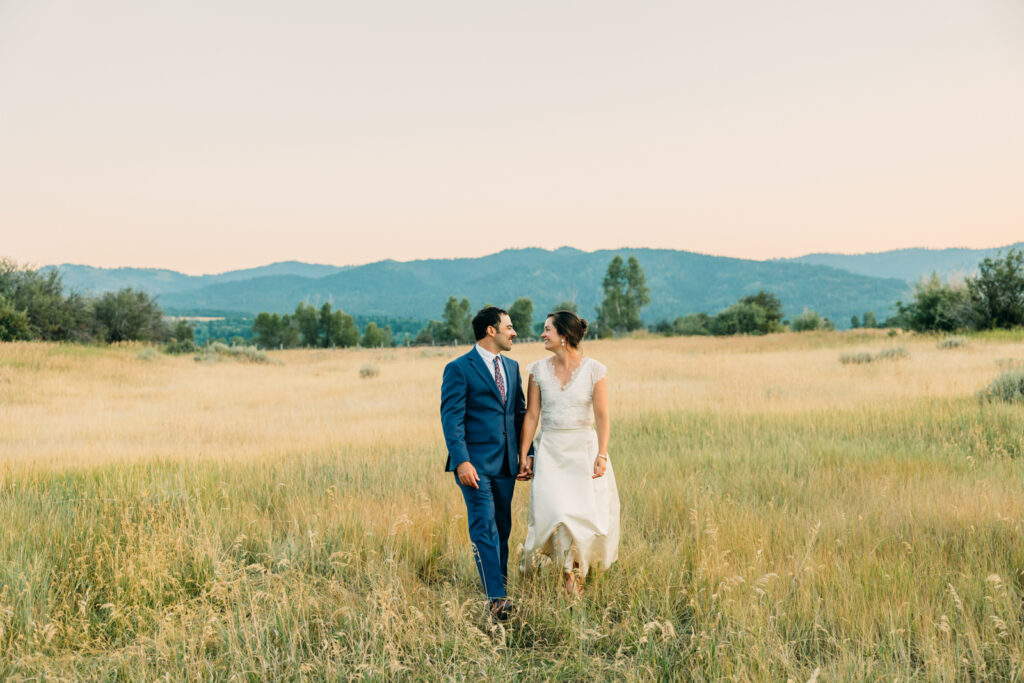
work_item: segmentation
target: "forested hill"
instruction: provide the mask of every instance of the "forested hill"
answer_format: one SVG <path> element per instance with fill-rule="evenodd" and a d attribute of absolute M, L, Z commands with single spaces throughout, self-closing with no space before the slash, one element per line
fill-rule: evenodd
<path fill-rule="evenodd" d="M 978 264 L 985 258 L 995 258 L 1013 248 L 1024 251 L 1024 241 L 1004 247 L 987 249 L 952 248 L 948 249 L 905 249 L 874 253 L 852 254 L 818 253 L 779 261 L 829 266 L 872 277 L 898 278 L 913 283 L 934 272 L 945 278 L 955 278 L 976 274 Z"/>
<path fill-rule="evenodd" d="M 215 310 L 290 312 L 300 300 L 316 304 L 327 300 L 349 313 L 426 319 L 439 318 L 448 296 L 467 297 L 474 308 L 489 303 L 506 306 L 519 297 L 531 297 L 539 314 L 563 300 L 576 300 L 584 317 L 592 315 L 602 296 L 601 281 L 608 264 L 615 255 L 636 255 L 646 274 L 652 302 L 641 314 L 648 323 L 700 311 L 715 313 L 745 295 L 765 289 L 779 296 L 789 317 L 810 307 L 842 326 L 854 315 L 873 310 L 883 320 L 896 300 L 909 298 L 909 287 L 904 280 L 868 277 L 824 266 L 774 261 L 757 261 L 711 256 L 675 250 L 627 249 L 586 252 L 568 247 L 552 251 L 537 249 L 508 250 L 480 258 L 422 260 L 409 262 L 383 261 L 366 265 L 305 273 L 302 264 L 251 269 L 244 278 L 225 272 L 210 284 L 189 277 L 176 289 L 168 271 L 157 271 L 150 285 L 138 270 L 98 271 L 106 277 L 102 290 L 128 285 L 157 293 L 161 306 L 182 310 Z M 60 268 L 70 289 L 96 291 L 96 284 L 86 280 L 84 267 Z M 113 275 L 124 271 L 133 276 L 115 285 Z M 327 270 L 331 266 L 308 266 Z"/>

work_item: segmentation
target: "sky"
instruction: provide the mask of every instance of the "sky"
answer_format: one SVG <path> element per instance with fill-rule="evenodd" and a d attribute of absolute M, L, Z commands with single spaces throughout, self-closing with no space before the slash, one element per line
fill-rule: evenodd
<path fill-rule="evenodd" d="M 826 252 L 859 253 L 909 247 L 994 247 L 1024 240 L 1024 3 L 1017 0 L 539 1 L 255 0 L 0 0 L 0 256 L 38 265 L 62 263 L 169 268 L 194 275 L 289 260 L 342 265 L 382 260 L 477 256 L 517 247 L 656 247 L 758 259 Z"/>

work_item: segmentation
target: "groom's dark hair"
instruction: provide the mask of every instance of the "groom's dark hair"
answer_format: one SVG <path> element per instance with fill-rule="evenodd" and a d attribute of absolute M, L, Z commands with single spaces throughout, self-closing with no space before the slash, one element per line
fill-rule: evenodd
<path fill-rule="evenodd" d="M 508 315 L 508 312 L 497 307 L 491 306 L 479 310 L 471 322 L 477 342 L 487 336 L 487 327 L 492 326 L 497 331 L 500 325 L 501 315 Z"/>

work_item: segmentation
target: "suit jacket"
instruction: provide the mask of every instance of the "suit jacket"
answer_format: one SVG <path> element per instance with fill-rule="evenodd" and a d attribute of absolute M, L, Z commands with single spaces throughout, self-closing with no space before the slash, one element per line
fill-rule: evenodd
<path fill-rule="evenodd" d="M 501 355 L 507 386 L 507 400 L 503 403 L 495 381 L 475 347 L 466 354 L 448 363 L 444 370 L 441 391 L 441 419 L 448 452 L 445 471 L 453 471 L 463 462 L 470 461 L 480 474 L 495 476 L 501 474 L 503 463 L 507 462 L 510 474 L 518 473 L 518 438 L 526 409 L 518 363 Z"/>

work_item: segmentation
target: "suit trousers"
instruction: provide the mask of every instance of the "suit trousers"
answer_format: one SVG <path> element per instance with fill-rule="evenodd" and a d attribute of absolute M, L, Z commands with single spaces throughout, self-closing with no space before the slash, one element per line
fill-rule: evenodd
<path fill-rule="evenodd" d="M 495 476 L 479 474 L 479 489 L 463 486 L 455 476 L 466 503 L 469 533 L 474 552 L 474 558 L 487 596 L 491 599 L 506 597 L 507 566 L 509 553 L 508 542 L 511 529 L 511 503 L 516 480 L 514 476 L 505 473 Z"/>

